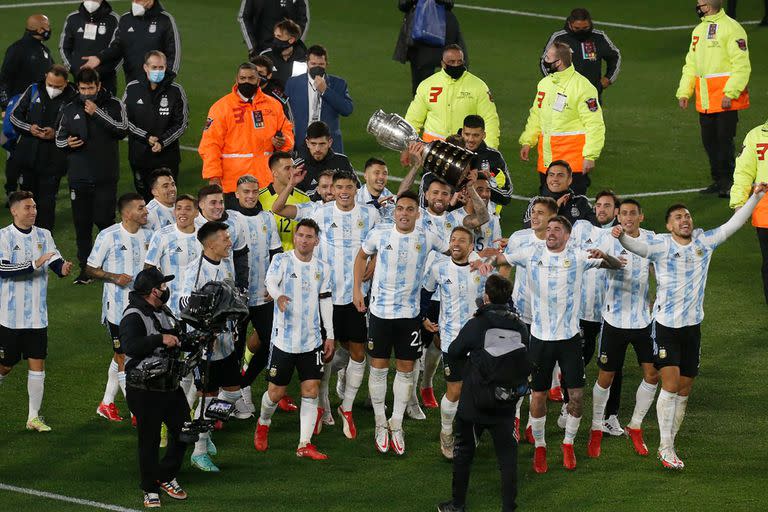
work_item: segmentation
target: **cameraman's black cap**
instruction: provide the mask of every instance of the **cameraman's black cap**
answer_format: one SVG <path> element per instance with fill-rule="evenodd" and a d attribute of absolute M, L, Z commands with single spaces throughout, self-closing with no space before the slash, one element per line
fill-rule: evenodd
<path fill-rule="evenodd" d="M 162 283 L 168 282 L 174 279 L 175 275 L 163 275 L 156 267 L 151 267 L 140 271 L 134 282 L 134 291 L 142 295 L 146 295 L 150 293 L 152 289 L 159 288 Z"/>

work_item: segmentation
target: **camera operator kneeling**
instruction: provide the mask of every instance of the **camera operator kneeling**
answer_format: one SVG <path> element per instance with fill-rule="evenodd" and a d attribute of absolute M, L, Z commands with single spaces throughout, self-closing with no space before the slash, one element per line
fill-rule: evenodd
<path fill-rule="evenodd" d="M 129 304 L 125 311 L 119 327 L 120 340 L 126 354 L 126 399 L 131 412 L 135 415 L 138 438 L 139 467 L 145 507 L 160 507 L 159 494 L 160 488 L 172 498 L 180 500 L 186 499 L 187 494 L 177 483 L 176 476 L 182 464 L 187 444 L 180 441 L 179 434 L 185 421 L 189 420 L 190 412 L 185 396 L 179 385 L 179 378 L 172 372 L 163 371 L 169 363 L 179 358 L 179 332 L 177 322 L 165 304 L 170 296 L 167 284 L 174 276 L 165 276 L 155 268 L 148 268 L 139 273 L 134 282 L 134 291 L 130 293 Z M 159 460 L 160 435 L 162 422 L 166 424 L 168 431 L 168 445 L 164 458 Z"/>

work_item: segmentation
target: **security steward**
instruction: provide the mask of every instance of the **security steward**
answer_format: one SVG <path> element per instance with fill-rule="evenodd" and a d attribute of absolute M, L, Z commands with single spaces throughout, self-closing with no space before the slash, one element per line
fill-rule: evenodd
<path fill-rule="evenodd" d="M 14 153 L 14 160 L 21 177 L 21 188 L 32 192 L 36 200 L 38 213 L 35 225 L 53 231 L 55 219 L 55 204 L 61 178 L 66 173 L 66 155 L 56 147 L 55 136 L 57 118 L 62 106 L 74 100 L 77 94 L 73 87 L 67 82 L 68 71 L 63 65 L 53 64 L 43 80 L 29 86 L 20 97 L 10 116 L 10 120 L 19 136 Z"/>
<path fill-rule="evenodd" d="M 154 50 L 147 53 L 144 64 L 144 76 L 127 84 L 123 99 L 127 112 L 129 131 L 129 161 L 133 174 L 136 191 L 148 202 L 153 198 L 150 188 L 150 176 L 153 171 L 160 168 L 169 168 L 175 182 L 178 182 L 179 165 L 181 160 L 179 140 L 188 127 L 188 106 L 186 94 L 182 86 L 175 82 L 176 74 L 168 69 L 165 55 L 161 51 Z"/>
<path fill-rule="evenodd" d="M 530 371 L 526 348 L 529 342 L 529 331 L 519 317 L 510 310 L 508 303 L 512 293 L 512 282 L 496 274 L 489 277 L 486 283 L 483 303 L 450 345 L 447 354 L 453 360 L 464 361 L 463 383 L 454 426 L 456 437 L 453 460 L 452 500 L 438 505 L 440 512 L 464 512 L 471 467 L 477 443 L 483 432 L 488 430 L 493 441 L 502 481 L 502 512 L 516 510 L 517 480 L 517 440 L 515 436 L 515 413 L 520 391 L 527 388 Z"/>
<path fill-rule="evenodd" d="M 702 193 L 728 197 L 733 180 L 735 161 L 734 139 L 738 121 L 738 111 L 749 107 L 750 100 L 747 88 L 751 72 L 746 32 L 738 22 L 728 16 L 722 8 L 722 0 L 696 0 L 696 12 L 701 21 L 693 30 L 691 43 L 682 70 L 682 75 L 676 95 L 681 109 L 687 109 L 690 96 L 695 93 L 696 107 L 699 114 L 702 141 L 709 160 L 712 183 Z"/>
<path fill-rule="evenodd" d="M 163 490 L 172 499 L 183 500 L 188 496 L 175 479 L 183 462 L 187 444 L 179 440 L 179 434 L 185 421 L 190 418 L 190 411 L 184 393 L 179 385 L 179 379 L 172 375 L 164 375 L 148 380 L 141 379 L 140 372 L 143 363 L 149 359 L 156 360 L 174 358 L 174 353 L 167 350 L 180 347 L 179 330 L 176 319 L 166 305 L 171 295 L 166 283 L 174 279 L 173 275 L 165 276 L 154 266 L 139 272 L 134 283 L 134 289 L 129 296 L 129 304 L 125 311 L 119 326 L 120 340 L 126 354 L 126 398 L 128 405 L 136 420 L 141 487 L 144 492 L 144 505 L 148 507 L 160 506 L 159 491 Z M 168 427 L 168 444 L 164 458 L 159 460 L 160 433 L 162 422 Z"/>
<path fill-rule="evenodd" d="M 528 162 L 531 148 L 538 145 L 537 170 L 540 174 L 540 185 L 543 192 L 546 181 L 546 170 L 552 161 L 561 160 L 568 162 L 573 172 L 573 191 L 584 196 L 590 183 L 588 173 L 592 171 L 604 145 L 605 137 L 605 126 L 596 88 L 582 75 L 576 71 L 573 65 L 571 48 L 566 43 L 556 42 L 550 46 L 541 62 L 549 72 L 538 84 L 537 89 L 525 128 L 519 139 L 521 147 L 520 158 Z"/>
<path fill-rule="evenodd" d="M 290 151 L 294 146 L 293 125 L 286 117 L 279 101 L 261 91 L 259 86 L 260 78 L 255 64 L 248 62 L 238 66 L 236 82 L 230 93 L 220 99 L 210 108 L 198 150 L 203 162 L 202 177 L 211 183 L 220 185 L 225 193 L 225 204 L 229 209 L 237 206 L 235 194 L 238 179 L 245 174 L 253 174 L 260 184 L 265 186 L 273 182 L 268 163 L 269 156 L 276 151 Z"/>
<path fill-rule="evenodd" d="M 753 184 L 768 181 L 768 126 L 768 122 L 749 131 L 744 140 L 741 152 L 736 160 L 733 178 L 734 182 L 730 192 L 730 206 L 737 209 L 743 206 L 751 193 Z M 752 215 L 752 223 L 756 230 L 762 256 L 762 278 L 766 303 L 768 303 L 768 200 L 764 197 L 756 206 Z"/>

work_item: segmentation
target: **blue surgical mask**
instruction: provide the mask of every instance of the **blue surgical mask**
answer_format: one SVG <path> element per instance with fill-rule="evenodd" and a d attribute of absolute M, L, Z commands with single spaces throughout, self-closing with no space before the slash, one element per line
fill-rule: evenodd
<path fill-rule="evenodd" d="M 149 81 L 153 83 L 158 84 L 162 82 L 165 76 L 165 70 L 150 70 L 148 74 Z"/>

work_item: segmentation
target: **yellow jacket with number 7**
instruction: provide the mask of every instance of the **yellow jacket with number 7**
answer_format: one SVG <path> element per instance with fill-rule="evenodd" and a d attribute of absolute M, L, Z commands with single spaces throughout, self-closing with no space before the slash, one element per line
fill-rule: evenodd
<path fill-rule="evenodd" d="M 768 182 L 768 122 L 751 130 L 746 136 L 743 143 L 742 150 L 736 161 L 732 187 L 730 194 L 730 206 L 734 208 L 743 206 L 751 194 L 751 188 L 754 183 Z M 768 228 L 768 194 L 758 204 L 753 212 L 752 223 L 755 227 Z"/>
<path fill-rule="evenodd" d="M 519 139 L 521 145 L 538 146 L 538 157 L 537 170 L 543 174 L 553 160 L 566 160 L 574 172 L 583 172 L 583 159 L 595 160 L 599 157 L 605 143 L 605 126 L 596 88 L 571 65 L 565 69 L 552 73 L 539 82 L 536 93 L 525 128 Z"/>

